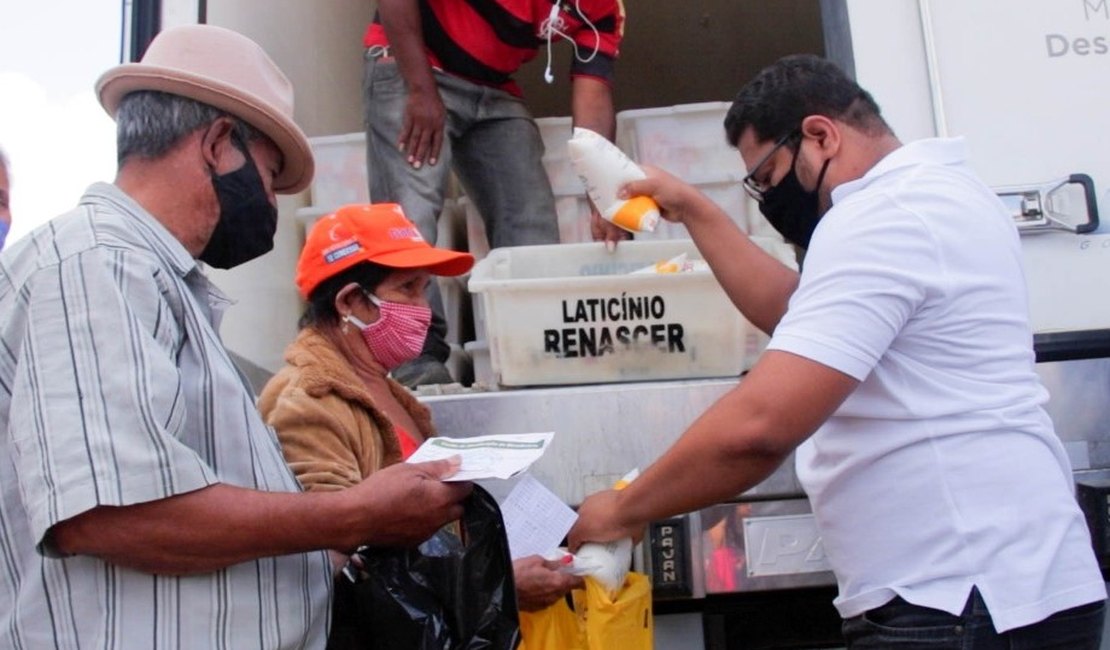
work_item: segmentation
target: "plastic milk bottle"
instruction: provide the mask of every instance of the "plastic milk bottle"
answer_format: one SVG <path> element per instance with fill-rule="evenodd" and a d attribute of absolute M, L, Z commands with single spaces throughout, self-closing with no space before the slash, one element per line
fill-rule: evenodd
<path fill-rule="evenodd" d="M 646 178 L 644 172 L 617 147 L 599 134 L 587 129 L 575 127 L 568 145 L 569 158 L 572 166 L 586 187 L 587 193 L 603 218 L 628 231 L 654 231 L 660 218 L 658 206 L 650 197 L 639 196 L 624 200 L 617 199 L 617 193 L 621 186 L 629 182 Z"/>

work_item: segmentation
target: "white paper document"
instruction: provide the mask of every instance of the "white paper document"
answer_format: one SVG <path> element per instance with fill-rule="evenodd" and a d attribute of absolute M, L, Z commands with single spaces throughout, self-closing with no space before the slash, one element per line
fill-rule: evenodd
<path fill-rule="evenodd" d="M 444 459 L 458 454 L 463 460 L 459 471 L 445 481 L 467 481 L 491 478 L 507 479 L 525 470 L 543 454 L 554 436 L 553 432 L 540 433 L 508 434 L 457 438 L 435 437 L 427 439 L 407 461 L 412 463 Z"/>
<path fill-rule="evenodd" d="M 577 518 L 577 514 L 559 498 L 530 474 L 525 474 L 500 506 L 511 553 L 512 560 L 536 554 L 545 556 L 559 545 Z"/>

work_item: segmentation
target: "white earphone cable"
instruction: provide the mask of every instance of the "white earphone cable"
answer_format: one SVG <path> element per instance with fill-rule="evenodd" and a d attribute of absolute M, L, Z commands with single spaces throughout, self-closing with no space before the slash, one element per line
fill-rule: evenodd
<path fill-rule="evenodd" d="M 579 52 L 578 46 L 571 37 L 564 31 L 566 24 L 563 18 L 559 15 L 560 7 L 558 2 L 554 2 L 548 16 L 541 24 L 540 33 L 546 40 L 546 53 L 547 59 L 544 74 L 545 81 L 550 84 L 555 80 L 551 69 L 552 59 L 552 39 L 556 34 L 571 43 L 576 60 L 582 63 L 588 63 L 596 57 L 600 49 L 600 32 L 581 9 L 581 0 L 575 0 L 575 9 L 580 18 L 593 31 L 595 38 L 595 44 L 592 52 L 586 57 L 582 57 Z"/>

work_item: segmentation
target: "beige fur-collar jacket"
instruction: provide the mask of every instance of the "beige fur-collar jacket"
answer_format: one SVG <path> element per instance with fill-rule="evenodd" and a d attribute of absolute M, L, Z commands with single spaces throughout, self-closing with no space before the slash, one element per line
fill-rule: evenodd
<path fill-rule="evenodd" d="M 303 329 L 285 351 L 286 365 L 266 385 L 259 399 L 258 407 L 265 421 L 275 429 L 287 462 L 306 491 L 337 490 L 352 486 L 375 471 L 400 460 L 400 446 L 392 423 L 376 405 L 361 379 L 340 352 L 321 334 L 310 326 Z M 429 411 L 398 383 L 388 379 L 392 392 L 427 437 L 435 434 Z"/>

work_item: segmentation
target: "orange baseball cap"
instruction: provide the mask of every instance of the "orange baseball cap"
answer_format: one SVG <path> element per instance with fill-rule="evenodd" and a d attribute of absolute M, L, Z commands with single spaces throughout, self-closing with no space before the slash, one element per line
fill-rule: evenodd
<path fill-rule="evenodd" d="M 383 266 L 400 269 L 425 268 L 435 275 L 456 276 L 468 272 L 475 262 L 472 255 L 431 246 L 424 239 L 415 225 L 407 219 L 399 205 L 390 203 L 346 205 L 318 220 L 309 232 L 297 266 L 295 282 L 302 297 L 306 299 L 320 283 L 361 262 L 372 262 Z"/>

